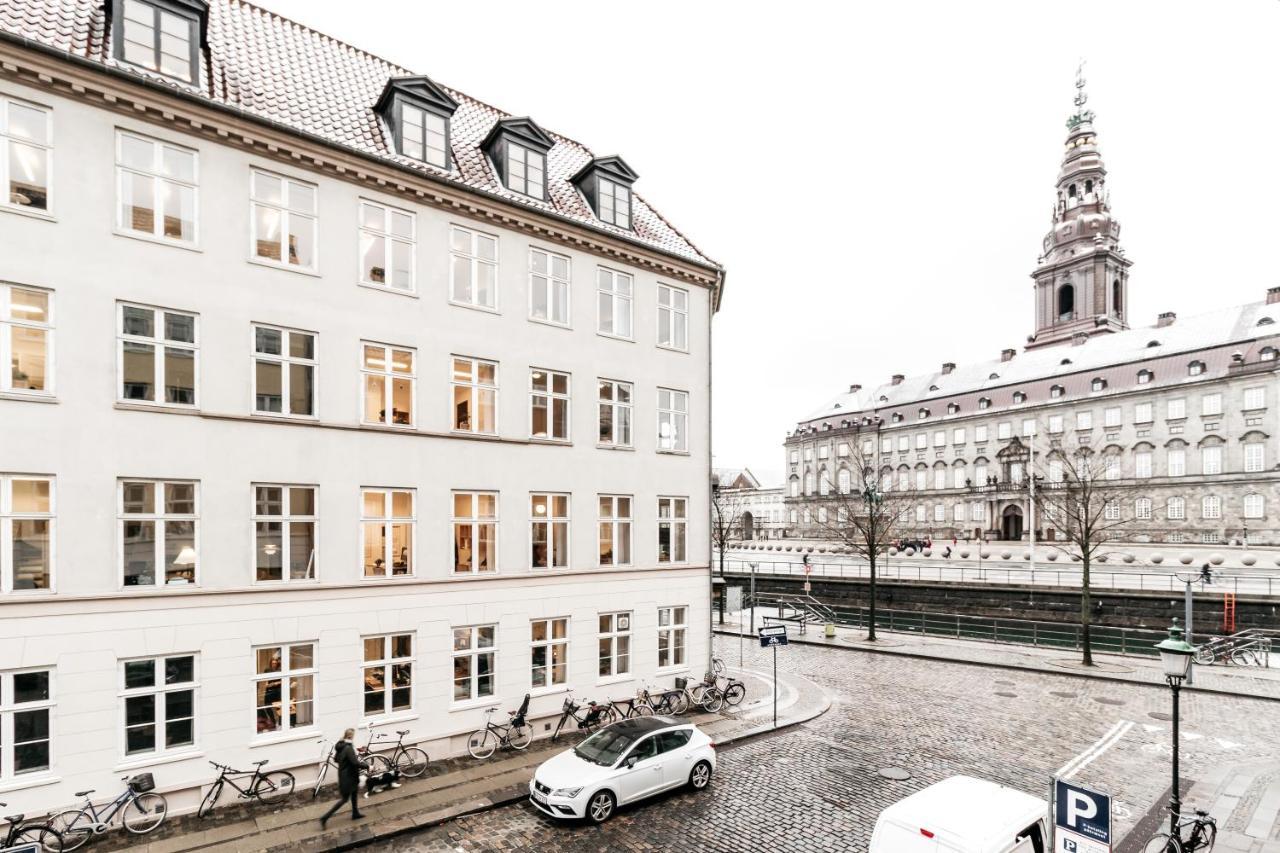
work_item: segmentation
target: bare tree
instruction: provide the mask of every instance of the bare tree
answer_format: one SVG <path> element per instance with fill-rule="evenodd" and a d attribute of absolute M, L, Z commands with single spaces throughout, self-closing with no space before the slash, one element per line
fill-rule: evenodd
<path fill-rule="evenodd" d="M 712 509 L 711 525 L 712 543 L 718 554 L 719 572 L 722 584 L 719 606 L 719 622 L 723 625 L 727 587 L 723 586 L 725 570 L 726 551 L 743 537 L 742 524 L 746 503 L 743 495 L 735 490 L 722 489 L 718 484 L 712 484 Z"/>

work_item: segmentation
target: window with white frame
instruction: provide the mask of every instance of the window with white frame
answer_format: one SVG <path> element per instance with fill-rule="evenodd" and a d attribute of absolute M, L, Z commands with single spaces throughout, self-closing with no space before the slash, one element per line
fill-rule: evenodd
<path fill-rule="evenodd" d="M 1247 472 L 1262 472 L 1265 467 L 1265 443 L 1257 441 L 1250 441 L 1243 444 L 1244 458 L 1244 470 Z"/>
<path fill-rule="evenodd" d="M 564 441 L 570 440 L 570 374 L 534 368 L 530 372 L 530 436 L 534 439 Z"/>
<path fill-rule="evenodd" d="M 966 514 L 965 511 L 965 505 L 962 503 L 956 503 L 953 508 L 953 521 L 956 523 L 964 523 Z"/>
<path fill-rule="evenodd" d="M 53 589 L 54 564 L 55 489 L 53 477 L 0 474 L 0 591 L 5 593 Z"/>
<path fill-rule="evenodd" d="M 687 614 L 687 606 L 658 608 L 658 669 L 686 665 Z"/>
<path fill-rule="evenodd" d="M 657 449 L 661 452 L 688 452 L 688 392 L 662 388 L 657 388 L 658 401 L 657 410 Z"/>
<path fill-rule="evenodd" d="M 1254 519 L 1263 518 L 1265 515 L 1265 505 L 1264 496 L 1260 494 L 1249 494 L 1244 497 L 1243 502 L 1243 517 Z"/>
<path fill-rule="evenodd" d="M 1006 440 L 1012 438 L 1012 424 L 1009 422 L 1000 422 L 997 426 L 997 436 L 998 440 Z"/>
<path fill-rule="evenodd" d="M 1104 410 L 1104 427 L 1109 428 L 1122 426 L 1122 409 L 1119 407 L 1109 407 Z"/>
<path fill-rule="evenodd" d="M 1119 501 L 1107 501 L 1104 505 L 1104 518 L 1107 520 L 1119 520 L 1121 517 L 1121 510 Z"/>
<path fill-rule="evenodd" d="M 530 519 L 531 567 L 535 569 L 542 568 L 561 568 L 569 566 L 569 534 L 569 494 L 534 493 L 530 498 Z"/>
<path fill-rule="evenodd" d="M 922 450 L 927 449 L 928 441 L 928 435 L 924 433 L 916 434 L 915 441 L 915 448 L 918 450 Z"/>
<path fill-rule="evenodd" d="M 928 473 L 926 468 L 920 468 L 915 471 L 914 482 L 916 490 L 925 490 L 927 487 L 927 481 Z"/>
<path fill-rule="evenodd" d="M 687 561 L 687 499 L 680 497 L 659 497 L 658 502 L 658 563 L 683 563 Z"/>
<path fill-rule="evenodd" d="M 980 426 L 976 426 L 974 430 L 974 436 L 975 442 L 980 444 L 986 442 L 988 439 L 988 428 L 985 424 Z"/>
<path fill-rule="evenodd" d="M 824 466 L 819 475 L 819 494 L 823 496 L 829 495 L 831 490 L 831 480 Z"/>
<path fill-rule="evenodd" d="M 944 467 L 937 467 L 934 469 L 933 488 L 936 489 L 943 489 L 947 488 L 947 469 Z"/>
<path fill-rule="evenodd" d="M 630 189 L 626 186 L 607 179 L 601 176 L 597 176 L 597 185 L 599 218 L 603 221 L 625 229 L 629 229 L 631 220 L 631 196 Z"/>
<path fill-rule="evenodd" d="M 1091 382 L 1091 391 L 1098 392 L 1106 389 L 1107 385 L 1106 379 L 1100 378 L 1094 378 Z"/>
<path fill-rule="evenodd" d="M 119 485 L 119 513 L 122 583 L 124 587 L 190 584 L 196 582 L 198 565 L 198 484 L 188 481 L 122 480 Z"/>
<path fill-rule="evenodd" d="M 910 472 L 904 467 L 898 471 L 896 481 L 897 479 L 897 488 L 900 490 L 906 490 L 910 488 Z M 889 477 L 887 473 L 885 477 Z"/>
<path fill-rule="evenodd" d="M 1202 474 L 1218 474 L 1222 472 L 1222 447 L 1219 445 L 1204 446 L 1201 450 Z"/>
<path fill-rule="evenodd" d="M 311 726 L 315 724 L 315 685 L 316 669 L 313 642 L 259 647 L 254 650 L 255 663 L 254 688 L 257 734 L 290 731 Z"/>
<path fill-rule="evenodd" d="M 629 274 L 602 267 L 598 267 L 597 273 L 598 315 L 598 333 L 631 340 L 633 336 L 633 277 Z"/>
<path fill-rule="evenodd" d="M 1048 468 L 1048 478 L 1050 483 L 1061 483 L 1064 479 L 1064 464 L 1062 460 L 1058 458 L 1049 459 Z"/>
<path fill-rule="evenodd" d="M 453 570 L 455 574 L 489 573 L 497 570 L 497 554 L 498 494 L 490 492 L 453 492 Z"/>
<path fill-rule="evenodd" d="M 550 619 L 536 619 L 531 621 L 531 675 L 530 685 L 533 690 L 567 683 L 568 637 L 568 618 L 552 618 Z"/>
<path fill-rule="evenodd" d="M 198 687 L 195 655 L 174 655 L 170 656 L 121 661 L 121 699 L 123 708 L 125 757 L 148 755 L 158 756 L 195 747 L 196 694 Z"/>
<path fill-rule="evenodd" d="M 317 571 L 316 546 L 317 541 L 317 490 L 315 486 L 297 485 L 256 484 L 254 488 L 255 578 L 261 582 L 315 580 Z"/>
<path fill-rule="evenodd" d="M 816 476 L 812 471 L 805 474 L 805 489 L 804 493 L 807 495 L 815 494 L 817 490 L 816 482 Z"/>
<path fill-rule="evenodd" d="M 124 232 L 144 235 L 162 240 L 191 244 L 197 240 L 197 153 L 192 150 L 124 131 L 117 131 L 117 176 L 119 200 L 118 204 L 117 227 Z"/>
<path fill-rule="evenodd" d="M 1202 497 L 1202 512 L 1201 514 L 1203 519 L 1217 519 L 1221 518 L 1221 497 L 1214 495 L 1210 495 Z"/>
<path fill-rule="evenodd" d="M 52 114 L 50 109 L 0 95 L 0 185 L 3 189 L 0 204 L 27 210 L 48 211 L 50 207 L 50 180 L 52 149 Z"/>
<path fill-rule="evenodd" d="M 194 314 L 145 306 L 119 303 L 120 400 L 132 403 L 152 403 L 176 406 L 196 406 L 197 400 L 198 352 L 197 318 Z"/>
<path fill-rule="evenodd" d="M 413 707 L 413 653 L 414 637 L 411 632 L 362 637 L 363 653 L 362 676 L 364 702 L 363 707 L 364 717 L 369 718 L 410 711 Z"/>
<path fill-rule="evenodd" d="M 1140 498 L 1135 501 L 1135 518 L 1138 520 L 1152 520 L 1152 502 L 1150 498 Z"/>
<path fill-rule="evenodd" d="M 936 448 L 940 448 L 946 445 L 946 434 L 945 429 L 941 431 L 935 431 L 933 434 L 933 446 Z"/>
<path fill-rule="evenodd" d="M 602 678 L 628 675 L 631 671 L 630 665 L 631 651 L 631 611 L 611 613 L 600 613 L 598 619 L 598 675 Z"/>
<path fill-rule="evenodd" d="M 1024 419 L 1022 422 L 1022 437 L 1034 437 L 1037 433 L 1037 420 L 1033 419 Z"/>
<path fill-rule="evenodd" d="M 498 237 L 455 225 L 450 228 L 451 271 L 450 300 L 456 304 L 496 310 L 498 290 L 497 283 L 497 265 Z"/>
<path fill-rule="evenodd" d="M 531 247 L 529 261 L 530 318 L 558 325 L 568 326 L 570 322 L 570 261 L 567 257 Z"/>
<path fill-rule="evenodd" d="M 934 507 L 934 511 L 933 518 L 935 522 L 943 522 L 946 518 L 945 505 L 941 504 L 936 504 Z"/>
<path fill-rule="evenodd" d="M 825 460 L 830 458 L 830 447 L 827 445 L 818 446 L 818 460 Z"/>
<path fill-rule="evenodd" d="M 849 494 L 851 490 L 851 475 L 849 469 L 841 467 L 837 474 L 837 490 L 839 494 Z"/>
<path fill-rule="evenodd" d="M 1177 448 L 1167 450 L 1167 476 L 1184 476 L 1186 471 L 1186 453 L 1185 449 Z"/>
<path fill-rule="evenodd" d="M 315 417 L 316 359 L 314 333 L 262 325 L 254 325 L 253 381 L 254 407 L 255 413 L 278 414 L 300 417 Z"/>
<path fill-rule="evenodd" d="M 0 673 L 0 782 L 8 782 L 51 770 L 53 762 L 52 747 L 54 734 L 52 725 L 55 700 L 53 669 L 33 669 Z"/>
<path fill-rule="evenodd" d="M 922 504 L 915 506 L 915 519 L 917 523 L 923 523 L 927 521 L 927 507 Z"/>
<path fill-rule="evenodd" d="M 826 506 L 818 507 L 817 520 L 819 524 L 826 524 L 828 521 L 828 510 Z"/>
<path fill-rule="evenodd" d="M 1186 417 L 1186 402 L 1185 398 L 1169 399 L 1166 404 L 1166 418 L 1170 420 L 1182 419 Z"/>
<path fill-rule="evenodd" d="M 1148 478 L 1152 476 L 1152 455 L 1151 451 L 1137 451 L 1134 455 L 1134 476 L 1138 478 Z"/>
<path fill-rule="evenodd" d="M 395 347 L 364 341 L 361 345 L 362 353 L 361 370 L 363 389 L 362 424 L 408 427 L 414 426 L 414 406 L 416 379 L 416 353 L 413 349 Z"/>
<path fill-rule="evenodd" d="M 1188 364 L 1188 375 L 1195 376 L 1203 374 L 1205 367 L 1204 363 L 1198 360 L 1194 360 Z"/>
<path fill-rule="evenodd" d="M 981 501 L 972 503 L 970 516 L 972 521 L 977 522 L 985 521 L 985 504 Z"/>
<path fill-rule="evenodd" d="M 361 262 L 360 283 L 411 293 L 415 288 L 415 257 L 416 241 L 415 214 L 381 204 L 362 200 L 360 204 L 359 250 Z"/>
<path fill-rule="evenodd" d="M 850 444 L 845 442 L 840 442 L 837 446 L 837 458 L 846 458 L 850 456 L 851 450 Z"/>
<path fill-rule="evenodd" d="M 1059 434 L 1063 432 L 1064 419 L 1062 415 L 1050 415 L 1048 418 L 1048 432 L 1051 434 Z"/>
<path fill-rule="evenodd" d="M 361 526 L 363 574 L 367 577 L 407 576 L 414 574 L 414 563 L 416 528 L 415 492 L 411 489 L 364 488 L 361 492 L 362 515 Z"/>
<path fill-rule="evenodd" d="M 631 566 L 632 497 L 623 495 L 598 495 L 599 516 L 598 520 L 599 534 L 598 543 L 599 566 Z"/>
<path fill-rule="evenodd" d="M 837 508 L 836 524 L 843 526 L 848 523 L 848 512 L 846 507 L 842 506 Z"/>
<path fill-rule="evenodd" d="M 452 378 L 453 398 L 452 429 L 483 434 L 496 434 L 497 364 L 494 362 L 455 356 L 452 360 Z"/>
<path fill-rule="evenodd" d="M 1113 453 L 1105 456 L 1104 461 L 1104 478 L 1107 480 L 1118 480 L 1121 476 L 1121 461 L 1118 454 Z"/>
<path fill-rule="evenodd" d="M 952 468 L 952 488 L 966 488 L 967 471 L 965 466 L 961 463 Z"/>
<path fill-rule="evenodd" d="M 616 447 L 632 447 L 632 383 L 603 379 L 598 379 L 598 444 Z"/>
<path fill-rule="evenodd" d="M 988 475 L 988 470 L 987 465 L 983 462 L 979 462 L 975 464 L 974 473 L 974 483 L 980 485 L 986 484 Z"/>
<path fill-rule="evenodd" d="M 1178 497 L 1172 497 L 1167 500 L 1166 507 L 1166 515 L 1169 520 L 1183 520 L 1185 517 L 1185 499 Z"/>
<path fill-rule="evenodd" d="M 901 453 L 910 450 L 910 437 L 906 435 L 899 435 L 897 439 L 897 451 Z"/>
<path fill-rule="evenodd" d="M 133 65 L 190 83 L 197 83 L 198 57 L 198 23 L 194 15 L 177 14 L 174 9 L 156 2 L 144 2 L 140 0 L 124 0 L 122 16 L 115 33 L 117 39 L 116 58 Z"/>
<path fill-rule="evenodd" d="M 965 444 L 966 436 L 965 428 L 961 427 L 953 430 L 952 440 L 953 444 L 961 445 Z"/>
<path fill-rule="evenodd" d="M 53 393 L 53 292 L 0 282 L 0 365 L 8 365 L 8 370 L 0 370 L 0 392 L 39 395 L 47 395 Z"/>
<path fill-rule="evenodd" d="M 424 110 L 405 102 L 401 101 L 399 105 L 400 113 L 399 140 L 401 154 L 441 168 L 449 168 L 447 142 L 448 138 L 447 119 L 434 111 Z"/>
<path fill-rule="evenodd" d="M 1243 409 L 1248 410 L 1255 410 L 1265 408 L 1265 387 L 1253 387 L 1244 389 L 1243 398 Z"/>
<path fill-rule="evenodd" d="M 496 625 L 454 627 L 452 656 L 453 668 L 453 702 L 462 702 L 494 696 L 496 665 Z"/>
<path fill-rule="evenodd" d="M 1092 411 L 1085 411 L 1083 412 L 1077 412 L 1075 417 L 1077 430 L 1088 430 L 1092 429 Z"/>
<path fill-rule="evenodd" d="M 1219 392 L 1212 394 L 1206 394 L 1202 396 L 1202 414 L 1207 416 L 1218 415 L 1222 413 L 1222 396 Z"/>
<path fill-rule="evenodd" d="M 507 146 L 507 188 L 537 199 L 544 199 L 545 171 L 545 154 L 508 141 Z"/>
<path fill-rule="evenodd" d="M 657 290 L 658 294 L 657 331 L 657 342 L 659 346 L 683 350 L 688 349 L 688 292 L 682 289 L 659 283 Z"/>
<path fill-rule="evenodd" d="M 1153 404 L 1149 402 L 1143 402 L 1135 404 L 1134 413 L 1134 422 L 1137 424 L 1144 424 L 1151 423 L 1153 419 Z"/>
<path fill-rule="evenodd" d="M 881 440 L 881 453 L 888 453 L 892 452 L 893 446 L 893 439 L 886 437 Z"/>
<path fill-rule="evenodd" d="M 315 270 L 317 263 L 317 186 L 253 168 L 251 175 L 252 217 L 252 256 L 259 260 L 305 270 Z"/>

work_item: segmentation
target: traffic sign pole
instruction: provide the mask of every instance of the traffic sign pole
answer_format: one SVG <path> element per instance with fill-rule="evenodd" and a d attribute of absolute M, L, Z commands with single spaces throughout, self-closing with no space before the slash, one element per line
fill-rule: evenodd
<path fill-rule="evenodd" d="M 773 646 L 773 728 L 776 729 L 777 725 L 777 697 L 778 693 L 777 670 L 777 645 Z"/>

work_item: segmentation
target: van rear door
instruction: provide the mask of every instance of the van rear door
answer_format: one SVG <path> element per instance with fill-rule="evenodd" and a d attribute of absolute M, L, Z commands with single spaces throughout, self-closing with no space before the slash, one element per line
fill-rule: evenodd
<path fill-rule="evenodd" d="M 897 822 L 887 821 L 882 818 L 877 824 L 868 853 L 948 853 L 952 848 L 942 848 L 937 840 L 918 827 L 909 827 Z"/>

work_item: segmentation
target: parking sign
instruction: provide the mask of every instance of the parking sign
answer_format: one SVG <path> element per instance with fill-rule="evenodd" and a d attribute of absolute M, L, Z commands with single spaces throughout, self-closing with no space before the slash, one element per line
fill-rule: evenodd
<path fill-rule="evenodd" d="M 1056 779 L 1054 786 L 1054 853 L 1112 853 L 1112 820 L 1110 796 L 1061 779 Z"/>

